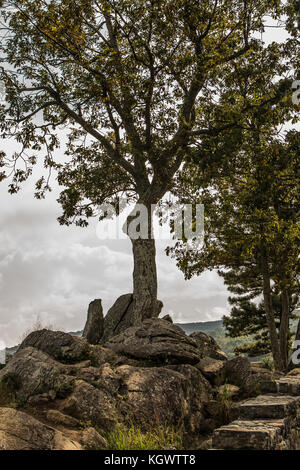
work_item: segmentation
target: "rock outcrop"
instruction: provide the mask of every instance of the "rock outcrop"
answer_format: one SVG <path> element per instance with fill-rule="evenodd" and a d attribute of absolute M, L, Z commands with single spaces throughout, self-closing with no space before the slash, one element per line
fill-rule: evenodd
<path fill-rule="evenodd" d="M 209 418 L 204 407 L 214 397 L 213 382 L 206 379 L 197 365 L 201 359 L 201 355 L 198 344 L 170 321 L 155 318 L 146 320 L 138 327 L 131 327 L 121 334 L 110 339 L 105 346 L 88 344 L 87 339 L 74 337 L 64 333 L 44 330 L 32 333 L 26 338 L 17 352 L 0 372 L 0 405 L 13 411 L 9 416 L 19 419 L 19 415 L 14 413 L 15 408 L 20 409 L 33 419 L 35 428 L 49 437 L 47 446 L 38 438 L 31 448 L 50 449 L 63 448 L 105 448 L 105 440 L 103 436 L 113 429 L 134 424 L 145 431 L 156 426 L 174 426 L 184 436 L 190 440 L 207 430 Z M 30 442 L 21 443 L 17 440 L 12 444 L 13 448 L 30 448 Z M 3 448 L 8 448 L 10 438 L 6 429 L 3 439 Z M 1 391 L 6 393 L 6 401 L 1 403 Z"/>
<path fill-rule="evenodd" d="M 18 351 L 7 364 L 5 368 L 0 371 L 0 382 L 4 384 L 14 395 L 17 401 L 24 403 L 29 399 L 38 398 L 42 400 L 54 399 L 60 396 L 66 390 L 72 388 L 73 377 L 66 375 L 67 370 L 64 365 L 54 360 L 48 355 L 37 349 L 30 347 Z"/>
<path fill-rule="evenodd" d="M 61 362 L 72 363 L 79 362 L 87 358 L 89 353 L 89 346 L 87 340 L 84 338 L 73 336 L 67 333 L 56 331 L 52 331 L 45 329 L 33 332 L 20 344 L 19 351 L 28 347 L 32 347 L 44 352 L 53 358 Z"/>
<path fill-rule="evenodd" d="M 181 328 L 167 321 L 160 319 L 147 319 L 140 325 L 129 328 L 119 335 L 112 337 L 104 346 L 119 354 L 136 360 L 143 361 L 143 365 L 174 364 L 197 364 L 201 358 L 201 354 L 196 341 L 187 336 Z"/>
<path fill-rule="evenodd" d="M 201 352 L 202 357 L 210 357 L 210 358 L 222 361 L 226 361 L 227 357 L 225 353 L 221 350 L 216 341 L 210 336 L 203 332 L 193 332 L 190 336 L 198 345 Z"/>
<path fill-rule="evenodd" d="M 103 335 L 104 327 L 104 323 L 102 303 L 101 299 L 96 299 L 89 304 L 87 320 L 83 333 L 83 337 L 87 339 L 88 343 L 95 345 L 99 343 Z"/>
<path fill-rule="evenodd" d="M 81 450 L 82 446 L 77 442 L 69 438 L 61 432 L 42 423 L 29 415 L 11 408 L 0 408 L 0 450 Z"/>
<path fill-rule="evenodd" d="M 182 329 L 166 319 L 151 318 L 110 338 L 104 346 L 89 344 L 86 338 L 77 338 L 65 333 L 44 330 L 32 333 L 25 339 L 17 352 L 0 372 L 0 449 L 42 449 L 46 450 L 67 449 L 104 449 L 107 445 L 108 433 L 114 429 L 126 429 L 132 425 L 144 431 L 168 425 L 179 431 L 188 447 L 211 436 L 213 448 L 240 449 L 300 449 L 299 431 L 300 401 L 300 376 L 294 372 L 285 377 L 260 367 L 252 368 L 247 358 L 226 359 L 213 339 L 204 334 L 187 336 Z"/>
<path fill-rule="evenodd" d="M 104 331 L 102 339 L 103 344 L 108 341 L 112 337 L 117 335 L 124 331 L 130 327 L 137 325 L 137 320 L 134 316 L 134 299 L 133 294 L 126 294 L 119 297 L 107 313 L 104 319 Z M 157 303 L 157 308 L 154 313 L 153 317 L 158 317 L 161 311 L 163 306 L 162 302 L 158 300 Z"/>

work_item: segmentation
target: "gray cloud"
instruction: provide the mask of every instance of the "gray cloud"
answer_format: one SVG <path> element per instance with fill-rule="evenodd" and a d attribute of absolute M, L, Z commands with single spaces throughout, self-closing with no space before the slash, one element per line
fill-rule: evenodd
<path fill-rule="evenodd" d="M 130 241 L 124 240 L 99 240 L 96 235 L 96 220 L 86 229 L 60 226 L 56 219 L 60 212 L 60 208 L 56 202 L 56 193 L 52 193 L 43 201 L 38 201 L 33 198 L 31 180 L 18 195 L 8 195 L 5 183 L 0 185 L 0 197 L 2 202 L 0 212 L 0 338 L 10 346 L 17 342 L 21 334 L 30 327 L 39 315 L 42 322 L 67 331 L 81 329 L 84 325 L 88 303 L 95 298 L 102 298 L 105 311 L 109 308 L 118 296 L 132 290 L 132 272 L 133 266 Z M 203 321 L 220 318 L 227 310 L 227 293 L 221 279 L 214 273 L 206 273 L 200 277 L 186 282 L 173 261 L 164 254 L 165 242 L 158 245 L 158 262 L 159 296 L 164 302 L 164 313 L 171 313 L 175 321 Z"/>

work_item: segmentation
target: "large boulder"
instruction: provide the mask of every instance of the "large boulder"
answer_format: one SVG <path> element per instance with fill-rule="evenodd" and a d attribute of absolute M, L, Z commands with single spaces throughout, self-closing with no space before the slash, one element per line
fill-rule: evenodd
<path fill-rule="evenodd" d="M 87 339 L 88 343 L 95 345 L 99 343 L 103 334 L 104 325 L 103 310 L 102 306 L 101 299 L 96 299 L 89 304 L 87 321 L 83 333 L 83 337 Z"/>
<path fill-rule="evenodd" d="M 58 361 L 69 363 L 73 363 L 81 361 L 88 358 L 89 354 L 89 344 L 85 338 L 76 337 L 64 332 L 54 331 L 43 329 L 44 330 L 35 331 L 28 335 L 21 344 L 19 350 L 24 349 L 28 347 L 32 347 L 42 351 Z"/>
<path fill-rule="evenodd" d="M 137 325 L 141 320 L 137 319 L 134 312 L 134 308 L 135 304 L 133 294 L 126 294 L 121 296 L 120 296 L 109 310 L 104 319 L 104 331 L 102 339 L 103 344 L 107 341 L 112 337 L 117 335 L 124 331 L 129 327 Z M 157 305 L 156 312 L 155 310 L 152 317 L 158 317 L 161 311 L 163 306 L 162 302 L 158 300 L 156 305 Z"/>
<path fill-rule="evenodd" d="M 246 357 L 238 356 L 226 362 L 226 378 L 229 383 L 235 385 L 239 387 L 244 387 L 247 382 L 249 377 L 251 374 L 251 366 L 249 361 Z"/>
<path fill-rule="evenodd" d="M 200 350 L 202 357 L 209 357 L 217 360 L 226 361 L 227 357 L 225 353 L 221 350 L 215 339 L 203 332 L 198 331 L 191 334 L 189 337 L 196 341 Z"/>
<path fill-rule="evenodd" d="M 204 404 L 212 398 L 212 389 L 208 382 L 195 367 L 186 364 L 163 367 L 155 367 L 147 368 L 124 365 L 116 369 L 116 373 L 122 378 L 123 385 L 119 392 L 124 396 L 120 403 L 123 414 L 139 426 L 148 428 L 159 425 L 163 426 L 167 424 L 176 428 L 181 427 L 185 433 L 198 433 L 205 425 L 205 419 L 203 413 Z"/>
<path fill-rule="evenodd" d="M 205 357 L 200 359 L 199 363 L 196 366 L 202 373 L 207 380 L 214 386 L 218 386 L 224 383 L 226 370 L 225 362 L 220 360 L 214 359 L 210 357 Z"/>
<path fill-rule="evenodd" d="M 119 335 L 112 338 L 105 344 L 105 347 L 111 349 L 118 354 L 141 361 L 143 361 L 143 365 L 181 364 L 194 364 L 198 363 L 201 357 L 197 344 L 194 340 L 187 336 L 181 328 L 165 320 L 152 318 L 146 320 L 140 325 L 129 328 Z"/>
<path fill-rule="evenodd" d="M 15 399 L 18 403 L 26 403 L 30 398 L 37 397 L 46 400 L 52 400 L 57 397 L 61 397 L 71 391 L 74 378 L 67 375 L 67 368 L 55 361 L 48 355 L 34 348 L 29 347 L 20 350 L 14 355 L 5 368 L 0 371 L 0 382 Z"/>
<path fill-rule="evenodd" d="M 81 380 L 76 380 L 73 392 L 60 404 L 60 411 L 84 422 L 90 422 L 94 425 L 106 430 L 110 430 L 113 426 L 117 424 L 119 414 L 117 410 L 115 397 L 106 391 L 100 390 L 93 385 Z"/>
<path fill-rule="evenodd" d="M 31 416 L 20 411 L 10 408 L 0 408 L 0 450 L 81 450 L 82 446 L 76 441 L 72 440 L 61 432 L 40 422 Z"/>

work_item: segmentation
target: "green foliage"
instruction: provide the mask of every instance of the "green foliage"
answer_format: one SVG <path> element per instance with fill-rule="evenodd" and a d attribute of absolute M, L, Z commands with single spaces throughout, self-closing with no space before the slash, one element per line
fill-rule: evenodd
<path fill-rule="evenodd" d="M 230 393 L 230 391 L 226 383 L 222 388 L 222 390 L 218 393 L 217 397 L 216 416 L 220 421 L 223 424 L 228 424 L 232 419 L 232 397 Z"/>
<path fill-rule="evenodd" d="M 261 362 L 262 362 L 262 366 L 267 369 L 271 371 L 274 371 L 274 361 L 272 357 L 268 356 L 266 357 L 264 357 Z"/>
<path fill-rule="evenodd" d="M 244 88 L 236 88 L 233 76 L 241 68 L 241 79 L 255 69 L 259 62 L 264 64 L 266 78 L 279 57 L 287 58 L 283 67 L 288 77 L 288 61 L 294 57 L 295 43 L 265 48 L 263 42 L 253 38 L 264 29 L 264 17 L 279 18 L 285 12 L 283 2 L 266 0 L 240 1 L 229 0 L 192 2 L 188 0 L 157 1 L 147 0 L 121 1 L 67 0 L 7 0 L 2 11 L 3 19 L 9 30 L 1 43 L 2 69 L 0 79 L 5 83 L 7 106 L 2 107 L 1 134 L 4 139 L 14 137 L 19 145 L 15 153 L 9 157 L 1 154 L 0 163 L 13 177 L 9 189 L 11 193 L 18 191 L 23 181 L 31 175 L 33 167 L 44 151 L 45 169 L 58 171 L 58 181 L 63 187 L 59 200 L 64 210 L 59 223 L 86 226 L 91 216 L 105 216 L 98 208 L 103 203 L 115 204 L 117 195 L 126 195 L 130 201 L 145 200 L 154 204 L 174 187 L 174 176 L 204 137 L 222 135 L 223 129 L 238 128 L 249 109 L 258 108 L 270 97 L 267 93 L 247 95 Z M 68 139 L 65 149 L 65 159 L 56 158 L 56 150 L 61 146 L 58 129 L 68 129 Z M 41 198 L 51 188 L 47 173 L 36 184 L 36 197 Z M 279 95 L 291 88 L 288 78 L 281 84 Z M 276 101 L 278 94 L 275 89 L 272 99 Z"/>
<path fill-rule="evenodd" d="M 206 212 L 204 246 L 199 250 L 196 242 L 189 243 L 188 252 L 184 243 L 178 243 L 172 254 L 177 257 L 179 266 L 188 278 L 205 270 L 216 268 L 233 296 L 229 299 L 233 306 L 230 317 L 225 317 L 224 322 L 230 336 L 235 337 L 253 335 L 254 343 L 237 348 L 237 352 L 257 355 L 269 352 L 271 348 L 277 362 L 276 367 L 283 370 L 287 359 L 290 335 L 289 324 L 294 308 L 299 304 L 299 243 L 300 239 L 299 216 L 299 175 L 298 168 L 300 133 L 293 129 L 279 137 L 277 126 L 296 111 L 283 99 L 277 106 L 269 105 L 261 112 L 253 114 L 250 121 L 236 136 L 231 130 L 226 139 L 207 142 L 208 150 L 199 148 L 192 163 L 187 165 L 179 180 L 183 188 L 186 183 L 192 197 L 196 194 L 204 205 Z M 259 297 L 263 294 L 263 302 L 259 302 Z M 213 164 L 206 162 L 208 157 Z"/>
<path fill-rule="evenodd" d="M 146 432 L 137 427 L 132 424 L 129 428 L 114 427 L 105 437 L 107 441 L 107 448 L 110 450 L 165 450 L 174 449 L 179 450 L 183 448 L 182 439 L 180 433 L 176 431 L 171 427 L 167 426 L 166 427 L 158 426 Z"/>

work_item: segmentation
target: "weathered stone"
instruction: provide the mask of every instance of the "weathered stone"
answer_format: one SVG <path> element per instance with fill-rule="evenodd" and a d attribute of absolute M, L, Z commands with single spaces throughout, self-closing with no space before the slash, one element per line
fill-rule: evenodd
<path fill-rule="evenodd" d="M 198 331 L 191 334 L 190 338 L 197 342 L 202 357 L 210 357 L 217 360 L 226 361 L 227 357 L 226 355 L 220 348 L 215 340 L 215 339 L 203 332 Z"/>
<path fill-rule="evenodd" d="M 17 400 L 23 402 L 34 396 L 38 396 L 38 401 L 42 398 L 51 400 L 64 394 L 72 388 L 73 378 L 66 375 L 66 368 L 61 364 L 55 361 L 49 356 L 41 351 L 31 347 L 19 350 L 8 363 L 5 368 L 0 371 L 0 381 L 4 382 L 13 381 L 8 387 L 13 390 Z"/>
<path fill-rule="evenodd" d="M 89 450 L 101 450 L 106 448 L 107 446 L 107 442 L 94 428 L 90 427 L 89 427 L 77 434 L 79 434 L 77 437 L 78 442 L 82 445 L 84 449 Z"/>
<path fill-rule="evenodd" d="M 180 422 L 184 431 L 192 433 L 200 432 L 205 423 L 205 419 L 203 415 L 203 407 L 205 402 L 209 401 L 212 397 L 212 391 L 210 385 L 198 370 L 194 367 L 190 365 L 181 365 L 164 367 L 138 368 L 124 365 L 116 369 L 116 373 L 122 377 L 123 386 L 120 390 L 124 398 L 120 403 L 123 413 L 140 426 L 144 427 L 155 426 L 159 424 L 163 426 L 167 423 L 171 426 L 177 426 Z"/>
<path fill-rule="evenodd" d="M 71 395 L 62 402 L 60 410 L 69 415 L 82 421 L 90 422 L 94 425 L 106 430 L 111 428 L 117 422 L 116 419 L 118 415 L 115 405 L 115 400 L 111 395 L 104 391 L 100 390 L 89 384 L 81 380 L 77 380 L 75 383 L 74 389 Z"/>
<path fill-rule="evenodd" d="M 118 334 L 121 327 L 125 325 L 128 327 L 132 325 L 130 317 L 130 311 L 129 307 L 133 304 L 133 294 L 126 294 L 119 297 L 108 311 L 104 319 L 104 330 L 102 338 L 102 343 L 104 343 L 111 337 Z"/>
<path fill-rule="evenodd" d="M 233 422 L 229 425 L 216 429 L 213 434 L 212 443 L 213 449 L 236 450 L 272 450 L 283 449 L 285 448 L 285 444 L 283 440 L 283 436 L 285 429 L 285 420 L 262 420 L 256 421 L 238 420 Z"/>
<path fill-rule="evenodd" d="M 162 320 L 167 321 L 171 323 L 173 323 L 173 321 L 170 315 L 168 314 L 166 315 L 163 317 L 162 316 Z"/>
<path fill-rule="evenodd" d="M 275 381 L 277 382 L 276 383 L 278 393 L 282 393 L 287 394 L 294 396 L 300 396 L 300 377 L 294 376 L 287 376 Z"/>
<path fill-rule="evenodd" d="M 11 408 L 0 408 L 0 450 L 81 450 L 81 446 L 78 442 L 71 440 L 61 432 L 43 424 L 29 415 Z"/>
<path fill-rule="evenodd" d="M 32 347 L 42 351 L 57 360 L 65 363 L 79 362 L 85 359 L 88 359 L 89 351 L 89 346 L 87 341 L 85 338 L 75 337 L 67 333 L 56 331 L 45 330 L 35 331 L 28 335 L 20 346 L 19 351 L 28 347 Z"/>
<path fill-rule="evenodd" d="M 103 334 L 104 326 L 103 310 L 102 306 L 101 299 L 96 299 L 89 304 L 87 321 L 83 333 L 83 337 L 87 339 L 88 343 L 95 345 L 99 343 Z"/>
<path fill-rule="evenodd" d="M 257 419 L 281 419 L 288 416 L 293 415 L 297 416 L 297 412 L 300 408 L 300 398 L 296 397 L 284 396 L 261 395 L 253 399 L 248 400 L 240 405 L 239 409 L 240 417 L 247 420 L 250 419 L 256 420 Z"/>
<path fill-rule="evenodd" d="M 203 357 L 195 366 L 201 371 L 204 376 L 209 382 L 215 386 L 221 385 L 225 379 L 225 365 L 224 361 L 217 360 L 210 357 Z"/>
<path fill-rule="evenodd" d="M 248 379 L 251 374 L 251 368 L 250 363 L 248 359 L 244 357 L 236 357 L 226 362 L 226 377 L 229 383 L 240 387 L 244 387 Z"/>
<path fill-rule="evenodd" d="M 141 320 L 135 317 L 135 304 L 133 294 L 125 294 L 118 298 L 114 304 L 109 310 L 107 314 L 104 319 L 104 331 L 103 336 L 101 342 L 103 344 L 113 337 L 119 334 L 124 331 L 130 327 L 135 326 L 141 323 Z M 153 317 L 158 317 L 162 309 L 163 305 L 162 301 L 157 300 L 156 304 L 156 308 L 153 312 Z"/>
<path fill-rule="evenodd" d="M 296 368 L 294 369 L 293 369 L 286 375 L 291 376 L 300 376 L 300 368 Z"/>
<path fill-rule="evenodd" d="M 75 418 L 72 417 L 62 413 L 58 410 L 48 410 L 46 414 L 46 418 L 47 420 L 55 425 L 61 425 L 69 428 L 76 428 L 80 426 L 80 421 Z"/>
<path fill-rule="evenodd" d="M 200 354 L 196 342 L 185 334 L 181 328 L 161 319 L 147 319 L 139 326 L 129 328 L 119 335 L 112 338 L 104 345 L 119 354 L 130 358 L 142 360 L 144 365 L 167 364 L 195 364 L 199 362 L 200 358 Z"/>

